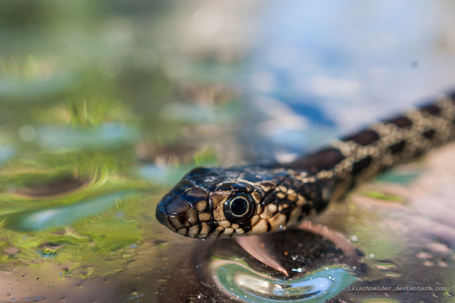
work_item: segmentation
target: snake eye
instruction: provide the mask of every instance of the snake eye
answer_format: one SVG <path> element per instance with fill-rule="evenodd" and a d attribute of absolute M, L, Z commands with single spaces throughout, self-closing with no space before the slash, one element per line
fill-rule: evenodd
<path fill-rule="evenodd" d="M 249 202 L 243 197 L 236 197 L 230 201 L 230 207 L 231 213 L 235 216 L 240 217 L 244 215 L 248 212 L 249 208 Z"/>
<path fill-rule="evenodd" d="M 224 207 L 224 211 L 225 215 L 230 221 L 235 222 L 239 222 L 248 219 L 254 208 L 254 204 L 250 196 L 242 193 L 240 193 L 231 197 L 225 202 Z"/>

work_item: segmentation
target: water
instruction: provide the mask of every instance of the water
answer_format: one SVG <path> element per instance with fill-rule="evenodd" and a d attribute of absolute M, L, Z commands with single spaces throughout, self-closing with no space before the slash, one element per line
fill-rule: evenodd
<path fill-rule="evenodd" d="M 195 165 L 226 165 L 273 159 L 290 160 L 346 132 L 452 86 L 455 43 L 451 1 L 436 4 L 418 0 L 406 5 L 389 1 L 366 3 L 353 0 L 330 4 L 290 1 L 279 2 L 195 1 L 175 5 L 164 1 L 95 3 L 91 1 L 2 3 L 0 11 L 0 252 L 0 301 L 5 302 L 243 302 L 320 302 L 326 300 L 368 302 L 448 302 L 453 301 L 455 229 L 453 221 L 454 145 L 445 147 L 417 162 L 404 165 L 357 189 L 345 202 L 331 206 L 316 222 L 328 227 L 325 231 L 292 230 L 262 238 L 271 258 L 284 265 L 290 277 L 263 264 L 232 240 L 198 241 L 174 235 L 155 221 L 155 206 L 163 194 Z"/>

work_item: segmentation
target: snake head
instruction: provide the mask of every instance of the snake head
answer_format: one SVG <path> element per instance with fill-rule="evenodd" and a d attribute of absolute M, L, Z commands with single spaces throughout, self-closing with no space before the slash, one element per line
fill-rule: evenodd
<path fill-rule="evenodd" d="M 249 166 L 247 167 L 215 168 L 196 168 L 191 171 L 166 195 L 162 199 L 157 206 L 156 217 L 160 222 L 171 230 L 185 236 L 196 238 L 211 238 L 228 237 L 248 234 L 260 234 L 284 229 L 301 219 L 301 214 L 306 215 L 312 206 L 305 197 L 294 190 L 301 184 L 295 176 L 290 176 L 288 170 Z"/>
<path fill-rule="evenodd" d="M 262 202 L 265 196 L 264 189 L 246 180 L 238 180 L 239 174 L 235 168 L 230 170 L 215 168 L 196 168 L 187 174 L 158 204 L 156 214 L 158 221 L 173 231 L 186 236 L 199 238 L 216 237 L 227 237 L 244 234 L 250 232 L 257 220 L 257 214 L 263 211 Z"/>

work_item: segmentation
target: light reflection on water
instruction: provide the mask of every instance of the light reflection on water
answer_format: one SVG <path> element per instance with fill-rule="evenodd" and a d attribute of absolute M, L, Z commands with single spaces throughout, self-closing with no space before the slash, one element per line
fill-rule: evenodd
<path fill-rule="evenodd" d="M 44 149 L 69 149 L 86 150 L 107 149 L 116 148 L 127 145 L 139 140 L 140 136 L 140 132 L 131 126 L 119 124 L 120 123 L 104 123 L 96 127 L 92 127 L 91 129 L 77 128 L 51 127 L 41 127 L 37 129 L 36 140 Z"/>
<path fill-rule="evenodd" d="M 45 230 L 54 227 L 70 226 L 73 223 L 84 218 L 100 214 L 110 208 L 122 199 L 126 199 L 136 193 L 133 191 L 124 191 L 122 192 L 116 192 L 93 198 L 79 201 L 75 203 L 58 207 L 46 209 L 41 209 L 11 214 L 6 218 L 6 226 L 10 228 L 24 231 L 41 230 Z"/>
<path fill-rule="evenodd" d="M 243 264 L 234 260 L 213 260 L 211 266 L 215 282 L 220 289 L 235 298 L 240 298 L 247 302 L 320 302 L 328 300 L 332 298 L 352 284 L 357 278 L 351 274 L 343 267 L 335 265 L 314 271 L 300 277 L 293 277 L 285 280 L 281 279 L 273 278 L 268 275 L 255 271 Z"/>
<path fill-rule="evenodd" d="M 245 242 L 240 242 L 230 239 L 211 241 L 194 252 L 195 264 L 199 264 L 198 269 L 199 278 L 203 285 L 213 285 L 209 290 L 223 302 L 224 298 L 235 301 L 248 302 L 322 302 L 338 295 L 349 286 L 359 280 L 364 272 L 358 261 L 358 255 L 350 256 L 339 248 L 340 243 L 329 240 L 323 236 L 304 230 L 293 229 L 284 234 L 274 234 L 263 236 L 257 244 L 261 246 L 265 254 L 279 263 L 289 273 L 288 277 L 280 270 L 265 265 L 255 257 L 253 252 L 247 253 L 244 247 Z"/>
<path fill-rule="evenodd" d="M 9 146 L 4 146 L 0 148 L 0 166 L 6 161 L 10 159 L 14 154 L 15 152 L 13 148 Z"/>

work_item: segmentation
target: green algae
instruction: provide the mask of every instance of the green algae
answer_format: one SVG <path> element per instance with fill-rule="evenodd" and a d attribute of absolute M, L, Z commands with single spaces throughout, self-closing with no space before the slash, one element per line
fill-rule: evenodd
<path fill-rule="evenodd" d="M 379 200 L 388 201 L 398 201 L 400 202 L 404 200 L 403 198 L 395 195 L 389 195 L 382 192 L 376 191 L 370 191 L 363 193 L 364 196 L 375 199 Z"/>

